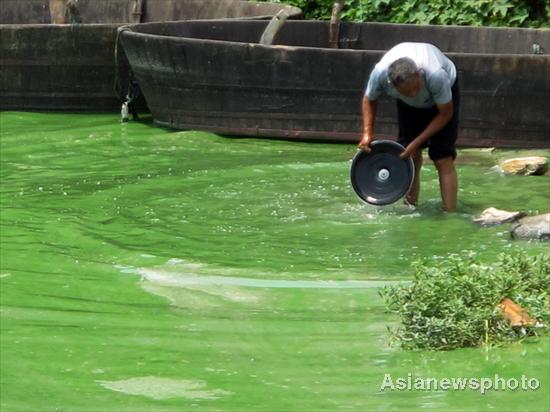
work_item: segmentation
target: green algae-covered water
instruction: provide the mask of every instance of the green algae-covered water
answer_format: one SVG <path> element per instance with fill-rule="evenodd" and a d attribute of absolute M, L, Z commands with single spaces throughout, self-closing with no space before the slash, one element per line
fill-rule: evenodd
<path fill-rule="evenodd" d="M 7 411 L 481 411 L 544 411 L 550 409 L 550 339 L 542 338 L 500 348 L 455 350 L 450 352 L 404 352 L 388 345 L 386 327 L 397 321 L 383 309 L 377 287 L 410 278 L 410 262 L 420 258 L 443 260 L 451 254 L 472 255 L 489 264 L 502 252 L 548 253 L 547 243 L 510 241 L 507 225 L 480 229 L 470 220 L 488 206 L 541 213 L 550 209 L 549 177 L 505 177 L 492 170 L 497 161 L 518 152 L 463 150 L 459 157 L 460 205 L 458 214 L 440 213 L 437 175 L 431 163 L 424 166 L 421 206 L 413 211 L 398 203 L 381 209 L 359 203 L 348 182 L 349 162 L 355 151 L 354 145 L 343 145 L 229 138 L 198 132 L 177 132 L 155 127 L 151 122 L 119 124 L 117 115 L 65 115 L 6 112 L 1 114 L 1 264 L 1 411 Z M 380 390 L 385 378 L 492 378 L 496 375 L 506 379 L 530 379 L 539 383 L 536 389 L 480 390 Z M 548 151 L 521 152 L 548 155 Z"/>

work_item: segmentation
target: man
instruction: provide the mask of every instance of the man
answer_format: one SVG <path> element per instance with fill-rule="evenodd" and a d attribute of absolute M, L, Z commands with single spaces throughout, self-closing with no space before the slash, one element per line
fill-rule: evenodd
<path fill-rule="evenodd" d="M 459 92 L 456 66 L 438 48 L 431 44 L 407 42 L 396 45 L 385 54 L 371 72 L 362 104 L 363 118 L 363 135 L 358 147 L 368 152 L 372 140 L 378 99 L 383 92 L 397 99 L 397 106 L 399 130 L 398 142 L 407 148 L 400 157 L 412 157 L 415 167 L 415 179 L 405 199 L 412 205 L 417 205 L 420 188 L 420 172 L 422 164 L 422 148 L 429 147 L 429 157 L 434 163 L 438 172 L 441 195 L 444 210 L 453 211 L 456 207 L 458 181 L 454 163 L 456 156 L 455 142 L 457 137 L 458 127 Z"/>

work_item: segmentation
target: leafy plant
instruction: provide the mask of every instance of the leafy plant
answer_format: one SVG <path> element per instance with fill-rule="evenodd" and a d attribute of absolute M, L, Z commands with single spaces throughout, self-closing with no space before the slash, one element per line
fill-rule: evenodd
<path fill-rule="evenodd" d="M 501 299 L 508 298 L 518 304 L 545 326 L 539 329 L 532 329 L 527 333 L 537 333 L 545 330 L 550 318 L 550 255 L 542 255 L 529 257 L 525 254 L 512 255 L 501 255 L 499 262 L 491 266 L 485 266 L 475 262 L 471 257 L 466 259 L 455 256 L 444 262 L 432 266 L 425 261 L 415 263 L 413 279 L 411 283 L 383 288 L 380 293 L 389 310 L 398 315 L 402 324 L 398 327 L 390 330 L 392 335 L 404 349 L 421 349 L 444 350 L 465 347 L 479 346 L 485 343 L 496 344 L 522 339 L 525 333 L 510 326 L 508 321 L 504 319 L 498 306 Z"/>
<path fill-rule="evenodd" d="M 342 15 L 342 20 L 359 21 L 369 21 L 422 24 L 494 26 L 525 27 L 550 27 L 550 2 L 543 0 L 433 0 L 429 2 L 421 0 L 348 0 Z M 302 8 L 307 19 L 329 19 L 331 14 L 333 0 L 284 0 L 284 2 Z"/>

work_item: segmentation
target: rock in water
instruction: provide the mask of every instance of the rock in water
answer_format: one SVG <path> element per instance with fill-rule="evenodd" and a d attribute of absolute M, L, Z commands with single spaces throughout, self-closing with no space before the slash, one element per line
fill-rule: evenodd
<path fill-rule="evenodd" d="M 542 214 L 533 216 L 525 217 L 518 221 L 511 229 L 511 237 L 514 239 L 527 239 L 546 240 L 550 240 L 550 212 L 545 214 Z"/>
<path fill-rule="evenodd" d="M 536 156 L 527 157 L 510 159 L 501 162 L 499 166 L 501 171 L 506 174 L 521 175 L 544 175 L 548 170 L 548 159 L 545 157 Z"/>
<path fill-rule="evenodd" d="M 527 215 L 523 212 L 511 212 L 497 209 L 493 207 L 491 207 L 484 210 L 479 217 L 475 218 L 474 222 L 483 226 L 489 226 L 501 224 L 515 221 Z"/>

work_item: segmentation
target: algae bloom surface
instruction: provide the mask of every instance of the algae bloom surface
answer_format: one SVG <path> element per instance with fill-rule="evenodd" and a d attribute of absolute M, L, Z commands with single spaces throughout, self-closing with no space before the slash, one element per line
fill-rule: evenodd
<path fill-rule="evenodd" d="M 386 311 L 378 294 L 379 286 L 410 280 L 410 262 L 421 257 L 443 262 L 451 254 L 474 254 L 481 262 L 491 262 L 502 252 L 548 253 L 547 243 L 510 241 L 507 225 L 480 229 L 470 220 L 488 206 L 535 213 L 549 210 L 548 177 L 505 177 L 491 170 L 500 158 L 517 153 L 462 150 L 459 156 L 460 212 L 448 215 L 440 212 L 437 173 L 428 161 L 423 168 L 421 206 L 413 212 L 399 203 L 379 209 L 359 203 L 349 184 L 349 162 L 355 152 L 354 146 L 221 137 L 201 132 L 176 132 L 159 128 L 149 122 L 120 124 L 116 115 L 69 115 L 5 112 L 0 114 L 0 247 L 1 411 L 9 411 L 320 411 L 477 411 L 546 410 L 550 402 L 550 340 L 546 338 L 489 350 L 469 349 L 440 353 L 423 351 L 405 352 L 388 346 L 386 327 L 397 319 Z M 405 377 L 409 375 L 437 378 L 502 376 L 507 379 L 535 378 L 540 384 L 537 390 L 493 390 L 483 394 L 474 390 L 380 390 L 385 376 Z M 520 153 L 549 155 L 547 151 Z"/>

